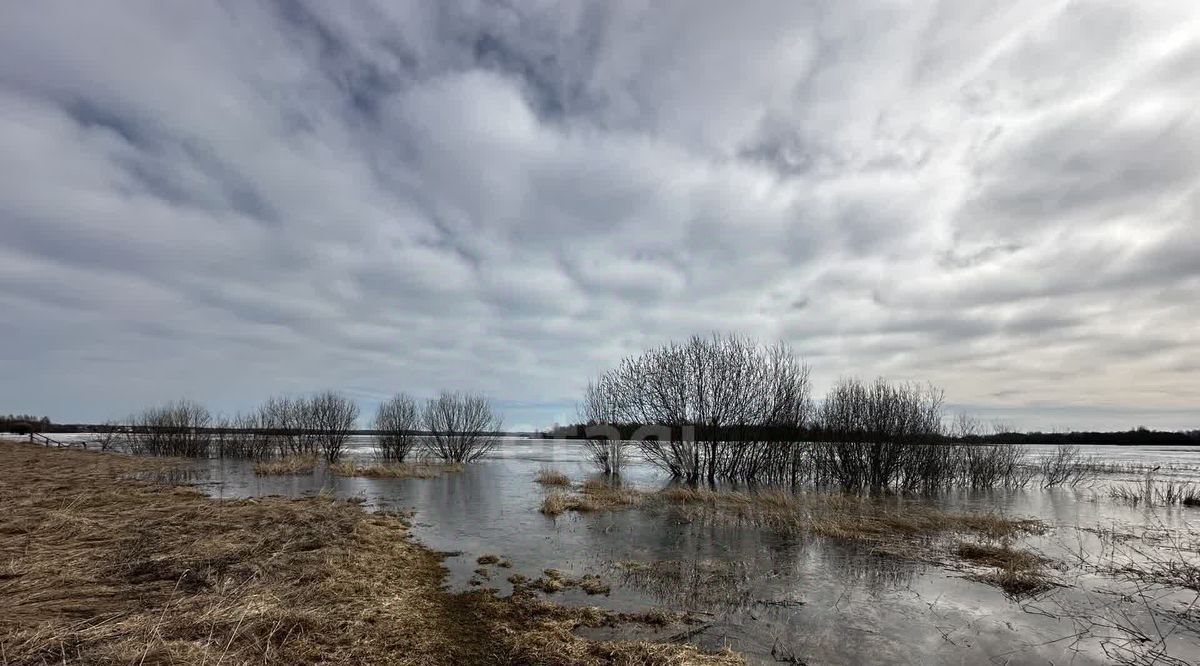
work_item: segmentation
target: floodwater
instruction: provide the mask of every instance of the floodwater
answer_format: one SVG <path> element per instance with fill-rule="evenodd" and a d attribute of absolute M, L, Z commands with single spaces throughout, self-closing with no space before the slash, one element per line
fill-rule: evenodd
<path fill-rule="evenodd" d="M 211 460 L 196 482 L 215 498 L 312 494 L 326 488 L 339 496 L 362 498 L 370 509 L 414 510 L 415 536 L 426 546 L 449 553 L 450 586 L 466 589 L 480 554 L 496 554 L 511 561 L 513 569 L 494 568 L 485 585 L 508 594 L 507 576 L 515 572 L 534 578 L 550 567 L 575 576 L 597 574 L 612 586 L 610 594 L 591 596 L 573 588 L 552 596 L 556 601 L 626 611 L 654 608 L 690 611 L 703 621 L 686 640 L 709 647 L 730 646 L 756 663 L 1036 664 L 1041 663 L 1200 663 L 1200 604 L 1194 591 L 1119 579 L 1104 570 L 1129 558 L 1196 559 L 1200 508 L 1133 506 L 1112 501 L 1106 490 L 1113 485 L 1140 483 L 1142 471 L 1116 471 L 1074 488 L 952 492 L 927 500 L 955 510 L 988 511 L 1044 519 L 1053 529 L 1019 544 L 1051 557 L 1060 586 L 1034 598 L 1012 599 L 999 589 L 968 578 L 970 571 L 951 563 L 916 562 L 873 553 L 868 547 L 811 537 L 781 535 L 752 526 L 691 520 L 670 509 L 641 509 L 550 518 L 537 511 L 546 490 L 533 481 L 540 467 L 556 468 L 578 482 L 594 475 L 578 441 L 506 439 L 488 456 L 459 473 L 432 479 L 374 479 L 333 477 L 322 470 L 305 477 L 256 477 L 247 461 Z M 1087 453 L 1110 464 L 1158 466 L 1155 478 L 1200 482 L 1200 448 L 1085 447 Z M 670 479 L 636 459 L 623 473 L 623 482 L 647 488 L 664 487 Z M 356 438 L 348 455 L 360 459 L 371 458 L 369 438 Z M 1103 540 L 1097 533 L 1156 537 Z"/>

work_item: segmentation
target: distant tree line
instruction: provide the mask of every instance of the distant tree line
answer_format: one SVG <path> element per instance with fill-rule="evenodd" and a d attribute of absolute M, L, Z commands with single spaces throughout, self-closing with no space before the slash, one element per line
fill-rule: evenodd
<path fill-rule="evenodd" d="M 37 416 L 25 414 L 19 415 L 9 414 L 4 416 L 0 416 L 0 431 L 24 434 L 32 432 L 44 432 L 50 429 L 53 425 L 50 419 L 46 416 Z"/>
<path fill-rule="evenodd" d="M 966 442 L 1018 444 L 1068 444 L 1079 445 L 1083 444 L 1104 445 L 1200 445 L 1200 430 L 1173 432 L 1136 428 L 1128 431 L 1102 432 L 1090 431 L 1056 432 L 1047 433 L 1038 431 L 1028 432 L 1007 431 L 984 435 L 969 435 L 958 440 Z"/>

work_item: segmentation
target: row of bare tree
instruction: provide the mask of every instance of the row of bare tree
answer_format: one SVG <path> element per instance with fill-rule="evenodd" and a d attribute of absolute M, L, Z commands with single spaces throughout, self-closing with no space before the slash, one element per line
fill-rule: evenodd
<path fill-rule="evenodd" d="M 416 400 L 406 394 L 400 393 L 380 405 L 374 423 L 377 434 L 376 446 L 381 458 L 403 463 L 415 450 L 444 461 L 461 463 L 472 462 L 489 452 L 496 444 L 495 432 L 501 428 L 502 422 L 487 399 L 481 395 L 443 391 L 438 398 L 430 399 L 420 409 Z"/>
<path fill-rule="evenodd" d="M 207 408 L 194 401 L 180 400 L 147 409 L 130 418 L 126 432 L 127 447 L 132 453 L 201 457 L 212 455 L 261 458 L 275 455 L 320 454 L 330 461 L 339 460 L 346 440 L 355 428 L 359 412 L 357 404 L 339 393 L 326 391 L 305 397 L 273 397 L 249 413 L 227 418 L 214 418 Z"/>
<path fill-rule="evenodd" d="M 205 406 L 191 400 L 179 400 L 144 410 L 121 425 L 114 425 L 119 445 L 137 454 L 201 457 L 209 456 L 259 458 L 293 455 L 321 455 L 330 462 L 338 461 L 358 421 L 359 407 L 353 400 L 337 392 L 327 391 L 304 397 L 274 396 L 252 411 L 229 418 L 213 416 Z M 449 462 L 473 462 L 495 446 L 495 434 L 502 424 L 486 397 L 466 393 L 444 392 L 419 408 L 415 399 L 402 393 L 381 404 L 375 416 L 376 448 L 383 459 L 400 462 L 416 450 Z"/>
<path fill-rule="evenodd" d="M 608 473 L 617 472 L 629 446 L 637 447 L 645 459 L 674 476 L 690 481 L 723 479 L 742 481 L 835 483 L 844 487 L 878 490 L 888 488 L 917 489 L 959 483 L 978 486 L 1017 484 L 1028 472 L 1023 453 L 1009 446 L 946 446 L 942 391 L 930 385 L 844 379 L 834 385 L 817 407 L 813 402 L 809 368 L 784 344 L 764 346 L 746 337 L 714 335 L 666 345 L 626 359 L 588 385 L 578 411 L 585 424 L 586 445 L 598 467 Z"/>

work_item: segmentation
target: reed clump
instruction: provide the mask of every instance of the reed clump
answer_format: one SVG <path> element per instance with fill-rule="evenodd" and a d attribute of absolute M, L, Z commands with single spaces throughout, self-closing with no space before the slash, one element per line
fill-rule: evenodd
<path fill-rule="evenodd" d="M 560 471 L 547 467 L 540 468 L 535 477 L 535 482 L 547 486 L 569 486 L 571 482 L 569 477 Z"/>
<path fill-rule="evenodd" d="M 596 480 L 589 480 L 582 483 L 578 493 L 555 491 L 548 493 L 543 500 L 540 507 L 541 513 L 553 517 L 569 511 L 588 513 L 626 508 L 638 505 L 646 500 L 647 494 L 640 491 L 609 484 Z"/>
<path fill-rule="evenodd" d="M 313 474 L 318 458 L 316 454 L 299 454 L 272 460 L 260 460 L 254 463 L 254 474 L 260 476 L 291 475 L 304 475 Z"/>
<path fill-rule="evenodd" d="M 466 467 L 461 463 L 439 463 L 435 462 L 411 463 L 389 463 L 385 462 L 364 464 L 350 460 L 346 460 L 330 465 L 330 469 L 335 476 L 393 479 L 417 478 L 424 479 L 435 478 L 447 473 L 455 473 L 462 472 Z"/>
<path fill-rule="evenodd" d="M 1155 480 L 1154 469 L 1146 472 L 1144 480 L 1138 485 L 1112 485 L 1107 488 L 1107 494 L 1110 499 L 1130 503 L 1135 505 L 1142 504 L 1149 506 L 1165 506 L 1178 505 L 1192 507 L 1200 506 L 1200 488 L 1193 483 L 1168 480 Z"/>
<path fill-rule="evenodd" d="M 501 598 L 486 589 L 457 594 L 446 591 L 441 556 L 412 542 L 402 516 L 365 512 L 355 504 L 322 497 L 214 501 L 189 488 L 139 481 L 129 476 L 167 462 L 0 442 L 0 465 L 6 472 L 0 487 L 0 534 L 21 536 L 0 539 L 0 561 L 11 563 L 0 578 L 0 650 L 6 663 L 119 663 L 338 664 L 399 663 L 440 665 L 486 663 L 623 664 L 662 663 L 741 664 L 743 659 L 727 651 L 709 653 L 693 646 L 644 642 L 592 641 L 573 634 L 576 628 L 637 619 L 592 609 L 565 607 L 527 597 Z"/>

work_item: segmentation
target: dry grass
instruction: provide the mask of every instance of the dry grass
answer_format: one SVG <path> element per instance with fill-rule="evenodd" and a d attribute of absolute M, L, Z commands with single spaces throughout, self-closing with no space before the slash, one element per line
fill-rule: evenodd
<path fill-rule="evenodd" d="M 542 467 L 537 473 L 534 481 L 540 484 L 550 486 L 570 486 L 570 479 L 566 474 L 548 467 Z"/>
<path fill-rule="evenodd" d="M 988 544 L 969 542 L 964 542 L 959 544 L 957 551 L 958 556 L 964 560 L 983 565 L 1007 569 L 1032 569 L 1040 567 L 1044 561 L 1038 555 L 1024 551 L 1016 550 L 1005 544 Z"/>
<path fill-rule="evenodd" d="M 1045 559 L 1034 554 L 1014 549 L 1006 543 L 996 544 L 965 542 L 959 544 L 955 554 L 964 561 L 987 568 L 987 570 L 970 575 L 973 579 L 999 587 L 1008 595 L 1016 598 L 1036 595 L 1055 587 L 1044 568 Z"/>
<path fill-rule="evenodd" d="M 350 460 L 332 464 L 330 468 L 335 476 L 397 479 L 414 478 L 426 479 L 435 478 L 446 473 L 455 473 L 463 471 L 465 467 L 460 463 L 378 463 L 363 465 Z"/>
<path fill-rule="evenodd" d="M 611 591 L 611 587 L 600 578 L 594 575 L 585 575 L 577 581 L 579 588 L 587 594 L 592 595 L 602 594 L 607 595 Z"/>
<path fill-rule="evenodd" d="M 687 645 L 589 641 L 572 634 L 574 627 L 614 622 L 618 618 L 595 609 L 565 608 L 519 595 L 502 599 L 487 591 L 453 594 L 445 591 L 441 556 L 412 542 L 401 516 L 366 513 L 352 503 L 321 498 L 216 501 L 192 489 L 129 479 L 132 474 L 163 466 L 168 462 L 0 442 L 0 595 L 0 649 L 6 663 L 175 664 L 594 664 L 743 663 L 732 653 L 707 654 Z"/>
<path fill-rule="evenodd" d="M 1107 495 L 1111 499 L 1136 505 L 1144 503 L 1148 506 L 1163 506 L 1180 505 L 1190 507 L 1200 506 L 1200 488 L 1193 483 L 1154 479 L 1151 472 L 1147 472 L 1145 480 L 1137 485 L 1110 485 L 1107 489 Z"/>
<path fill-rule="evenodd" d="M 582 493 L 552 492 L 546 495 L 540 507 L 541 513 L 553 517 L 568 511 L 583 513 L 611 510 L 635 506 L 645 501 L 647 494 L 635 490 L 612 486 L 596 481 L 587 481 L 582 484 Z"/>
<path fill-rule="evenodd" d="M 578 588 L 589 595 L 608 594 L 612 589 L 599 576 L 588 574 L 576 579 L 570 578 L 560 571 L 555 569 L 545 569 L 542 577 L 531 579 L 520 574 L 514 574 L 508 578 L 514 589 L 514 593 L 518 595 L 534 590 L 548 594 L 552 594 L 570 588 Z"/>
<path fill-rule="evenodd" d="M 312 474 L 317 463 L 318 457 L 314 455 L 292 455 L 280 459 L 259 461 L 254 464 L 254 474 L 260 476 L 285 475 L 305 475 Z"/>
<path fill-rule="evenodd" d="M 554 492 L 547 495 L 543 500 L 540 507 L 540 512 L 549 516 L 558 516 L 573 507 L 569 501 L 573 497 L 563 493 Z"/>

